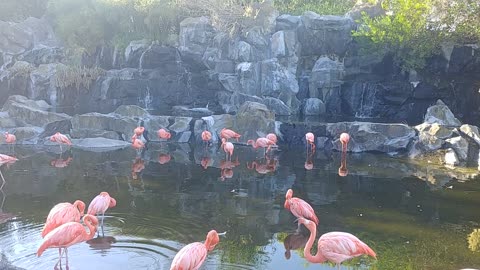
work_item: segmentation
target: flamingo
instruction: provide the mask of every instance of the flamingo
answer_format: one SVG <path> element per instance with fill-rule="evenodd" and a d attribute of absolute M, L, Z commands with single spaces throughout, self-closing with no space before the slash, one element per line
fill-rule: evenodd
<path fill-rule="evenodd" d="M 160 153 L 158 157 L 158 162 L 162 165 L 167 163 L 170 162 L 171 158 L 171 155 L 169 154 Z"/>
<path fill-rule="evenodd" d="M 137 137 L 142 135 L 145 129 L 143 126 L 140 126 L 136 128 L 135 127 L 134 132 L 135 136 L 137 136 Z"/>
<path fill-rule="evenodd" d="M 223 128 L 220 133 L 220 137 L 223 139 L 224 137 L 228 142 L 228 139 L 235 138 L 237 141 L 238 142 L 241 135 L 237 133 L 232 130 L 224 128 Z"/>
<path fill-rule="evenodd" d="M 233 154 L 234 149 L 234 145 L 230 142 L 229 141 L 228 143 L 226 138 L 222 138 L 222 144 L 221 146 L 225 152 L 226 156 L 226 160 L 227 158 L 227 152 L 229 155 L 229 159 L 230 161 Z"/>
<path fill-rule="evenodd" d="M 274 145 L 276 144 L 272 141 L 266 138 L 259 138 L 254 142 L 253 140 L 249 140 L 247 141 L 247 145 L 252 145 L 253 148 L 256 149 L 259 147 L 265 148 L 264 149 L 264 155 L 270 151 L 272 145 Z"/>
<path fill-rule="evenodd" d="M 266 135 L 266 138 L 270 140 L 276 144 L 278 140 L 276 134 L 272 133 L 270 133 Z"/>
<path fill-rule="evenodd" d="M 167 140 L 171 138 L 171 133 L 169 132 L 165 129 L 162 128 L 158 130 L 157 134 L 160 139 L 165 139 Z"/>
<path fill-rule="evenodd" d="M 103 233 L 103 229 L 104 215 L 107 209 L 111 208 L 116 206 L 116 200 L 110 196 L 108 192 L 102 192 L 94 198 L 89 205 L 87 213 L 91 215 L 96 215 L 100 213 L 102 214 L 101 224 L 102 230 L 102 235 Z"/>
<path fill-rule="evenodd" d="M 347 133 L 342 133 L 340 136 L 340 141 L 342 145 L 342 152 L 345 153 L 346 153 L 348 145 L 350 138 L 349 134 Z"/>
<path fill-rule="evenodd" d="M 175 256 L 171 265 L 170 270 L 195 270 L 199 269 L 205 260 L 208 252 L 213 250 L 219 241 L 219 234 L 215 230 L 211 230 L 207 235 L 205 242 L 206 243 L 196 242 L 189 244 L 181 249 Z"/>
<path fill-rule="evenodd" d="M 210 140 L 212 139 L 212 133 L 207 130 L 206 130 L 202 132 L 201 137 L 203 141 L 204 141 L 206 146 L 205 146 L 207 149 Z"/>
<path fill-rule="evenodd" d="M 286 199 L 284 204 L 284 208 L 290 210 L 293 215 L 298 218 L 307 218 L 311 220 L 318 226 L 319 220 L 310 204 L 301 199 L 296 197 L 292 197 L 293 195 L 293 190 L 289 188 L 286 194 Z M 300 222 L 298 225 L 297 231 L 299 231 L 300 227 Z"/>
<path fill-rule="evenodd" d="M 331 232 L 323 234 L 318 241 L 318 250 L 316 255 L 312 255 L 311 251 L 316 235 L 316 227 L 315 223 L 307 219 L 300 217 L 298 220 L 299 223 L 304 224 L 306 228 L 310 231 L 310 236 L 304 250 L 304 255 L 307 260 L 312 263 L 323 263 L 327 261 L 335 263 L 340 270 L 340 265 L 343 261 L 366 254 L 376 259 L 376 253 L 366 244 L 350 233 L 342 232 Z"/>
<path fill-rule="evenodd" d="M 308 153 L 308 145 L 312 146 L 311 147 L 312 155 L 315 151 L 315 142 L 314 144 L 315 137 L 313 133 L 309 132 L 305 134 L 305 136 L 307 144 L 307 155 Z"/>
<path fill-rule="evenodd" d="M 338 170 L 338 175 L 342 177 L 346 176 L 348 175 L 348 171 L 346 161 L 346 153 L 344 152 L 342 152 L 341 159 L 341 164 Z"/>
<path fill-rule="evenodd" d="M 0 167 L 4 165 L 5 164 L 11 164 L 17 161 L 18 161 L 18 159 L 14 157 L 2 154 L 0 154 Z M 3 182 L 1 186 L 0 185 L 0 189 L 1 191 L 6 182 L 0 168 L 0 175 L 2 179 Z"/>
<path fill-rule="evenodd" d="M 13 148 L 16 141 L 16 136 L 7 132 L 5 132 L 5 142 L 10 145 L 13 145 Z"/>
<path fill-rule="evenodd" d="M 59 133 L 61 132 L 57 132 L 48 139 L 53 142 L 59 143 L 60 147 L 61 152 L 62 150 L 62 144 L 65 144 L 71 146 L 72 144 L 69 138 L 63 134 Z"/>
<path fill-rule="evenodd" d="M 85 207 L 85 203 L 80 200 L 76 200 L 73 204 L 66 202 L 55 205 L 50 211 L 47 217 L 46 222 L 42 230 L 41 234 L 43 238 L 50 232 L 56 228 L 68 222 L 79 222 L 82 215 L 84 215 Z"/>
<path fill-rule="evenodd" d="M 89 229 L 89 233 L 87 233 L 84 227 L 81 223 L 77 222 L 68 222 L 56 228 L 45 236 L 43 242 L 37 251 L 37 256 L 40 257 L 46 249 L 51 248 L 56 248 L 63 249 L 66 256 L 66 264 L 68 270 L 68 247 L 78 243 L 92 239 L 96 232 L 98 224 L 98 219 L 94 216 L 88 214 L 83 217 L 83 221 Z M 59 260 L 55 266 L 56 270 L 57 265 L 61 263 L 62 253 L 60 250 L 59 255 Z"/>

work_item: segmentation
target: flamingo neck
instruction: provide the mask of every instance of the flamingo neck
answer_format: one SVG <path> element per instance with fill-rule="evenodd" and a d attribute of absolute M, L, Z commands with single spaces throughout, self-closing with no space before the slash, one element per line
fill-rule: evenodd
<path fill-rule="evenodd" d="M 86 240 L 92 239 L 95 235 L 97 229 L 96 226 L 93 225 L 91 220 L 89 219 L 87 219 L 85 223 L 89 230 L 89 233 L 85 232 Z"/>
<path fill-rule="evenodd" d="M 316 226 L 314 226 L 313 229 L 308 228 L 310 232 L 310 236 L 305 246 L 304 251 L 304 255 L 307 260 L 308 261 L 312 263 L 322 263 L 326 261 L 326 260 L 322 255 L 320 250 L 317 250 L 317 254 L 316 255 L 312 255 L 311 253 L 311 249 L 315 240 L 316 236 Z"/>

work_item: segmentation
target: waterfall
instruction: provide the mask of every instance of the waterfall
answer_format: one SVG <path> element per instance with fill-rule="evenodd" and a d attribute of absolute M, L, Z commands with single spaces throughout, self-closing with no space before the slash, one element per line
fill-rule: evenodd
<path fill-rule="evenodd" d="M 116 65 L 118 54 L 118 46 L 115 46 L 114 49 L 112 59 L 112 69 L 116 69 Z"/>
<path fill-rule="evenodd" d="M 151 110 L 153 110 L 152 104 L 153 100 L 150 90 L 150 89 L 147 85 L 145 96 L 143 100 L 144 105 L 144 109 L 148 111 Z"/>
<path fill-rule="evenodd" d="M 138 69 L 140 70 L 144 69 L 143 68 L 144 57 L 147 50 L 146 50 L 143 52 L 142 53 L 139 60 L 139 65 Z"/>
<path fill-rule="evenodd" d="M 360 102 L 355 113 L 355 117 L 360 118 L 368 118 L 377 117 L 374 113 L 376 102 L 376 96 L 378 89 L 376 83 L 360 82 L 358 83 L 361 84 L 361 89 Z M 352 87 L 352 90 L 357 87 Z"/>

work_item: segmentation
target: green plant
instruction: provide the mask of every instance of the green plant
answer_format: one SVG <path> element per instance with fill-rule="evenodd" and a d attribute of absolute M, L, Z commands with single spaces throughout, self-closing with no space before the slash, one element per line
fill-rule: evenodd
<path fill-rule="evenodd" d="M 70 86 L 74 86 L 78 89 L 82 88 L 89 89 L 92 83 L 97 80 L 97 78 L 105 74 L 105 71 L 102 69 L 97 67 L 91 68 L 87 68 L 75 66 L 58 65 L 55 74 L 54 78 L 53 85 L 61 89 L 65 89 Z"/>
<path fill-rule="evenodd" d="M 286 13 L 294 15 L 299 15 L 307 11 L 312 11 L 317 13 L 321 15 L 343 15 L 353 7 L 356 1 L 357 0 L 274 0 L 275 6 L 281 13 Z"/>

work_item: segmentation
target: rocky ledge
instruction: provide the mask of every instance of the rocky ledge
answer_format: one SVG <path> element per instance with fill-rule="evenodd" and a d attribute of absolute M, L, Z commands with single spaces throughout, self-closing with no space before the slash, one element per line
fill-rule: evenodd
<path fill-rule="evenodd" d="M 245 144 L 247 140 L 264 136 L 272 132 L 279 136 L 279 144 L 289 147 L 304 147 L 305 143 L 304 135 L 308 132 L 315 133 L 317 149 L 340 151 L 339 135 L 343 132 L 349 132 L 351 139 L 347 150 L 351 152 L 379 152 L 405 156 L 413 159 L 445 164 L 449 166 L 479 166 L 480 133 L 478 127 L 461 123 L 441 100 L 428 108 L 422 124 L 412 127 L 405 124 L 393 123 L 349 122 L 326 123 L 318 122 L 284 122 L 276 121 L 274 112 L 270 111 L 265 104 L 247 101 L 239 109 L 236 115 L 227 114 L 202 116 L 200 114 L 195 117 L 152 115 L 142 108 L 134 105 L 123 105 L 107 115 L 95 112 L 71 116 L 50 111 L 51 107 L 43 100 L 31 100 L 23 96 L 16 95 L 8 97 L 0 113 L 0 129 L 16 135 L 18 144 L 52 145 L 46 138 L 57 131 L 66 134 L 73 139 L 75 147 L 95 151 L 128 147 L 134 129 L 141 123 L 145 126 L 149 140 L 153 142 L 161 142 L 156 133 L 160 128 L 166 129 L 173 135 L 169 142 L 201 144 L 201 131 L 208 130 L 213 133 L 212 143 L 218 143 L 221 129 L 226 128 L 232 129 L 243 135 L 237 144 Z M 205 113 L 205 108 L 193 111 Z"/>

